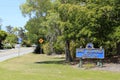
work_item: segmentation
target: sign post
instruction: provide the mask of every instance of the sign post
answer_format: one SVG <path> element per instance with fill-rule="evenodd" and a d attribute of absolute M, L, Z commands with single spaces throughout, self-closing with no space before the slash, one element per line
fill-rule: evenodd
<path fill-rule="evenodd" d="M 88 58 L 95 59 L 99 59 L 99 61 L 97 63 L 98 66 L 101 67 L 103 66 L 102 59 L 104 59 L 104 49 L 100 48 L 94 48 L 94 45 L 92 43 L 88 43 L 86 46 L 86 48 L 77 48 L 76 51 L 76 57 L 80 58 L 79 68 L 80 67 L 82 67 L 82 59 Z"/>
<path fill-rule="evenodd" d="M 83 65 L 82 58 L 80 58 L 79 65 L 78 67 L 82 68 L 82 63 Z"/>
<path fill-rule="evenodd" d="M 22 41 L 22 38 L 19 37 L 18 40 L 18 47 L 17 45 L 18 49 L 18 56 L 20 56 L 20 49 Z"/>

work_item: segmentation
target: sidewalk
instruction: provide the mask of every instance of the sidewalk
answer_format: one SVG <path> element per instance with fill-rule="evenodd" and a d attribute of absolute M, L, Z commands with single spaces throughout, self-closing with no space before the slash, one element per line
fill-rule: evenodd
<path fill-rule="evenodd" d="M 4 61 L 8 59 L 13 58 L 19 56 L 23 56 L 21 55 L 27 54 L 33 52 L 34 48 L 32 47 L 20 47 L 22 48 L 17 48 L 4 50 L 0 50 L 0 62 Z"/>

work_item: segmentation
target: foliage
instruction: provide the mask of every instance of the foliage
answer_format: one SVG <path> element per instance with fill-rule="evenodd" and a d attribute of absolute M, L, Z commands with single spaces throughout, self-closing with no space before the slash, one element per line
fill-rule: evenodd
<path fill-rule="evenodd" d="M 31 40 L 23 40 L 22 45 L 27 47 L 31 47 L 32 45 L 30 41 Z"/>
<path fill-rule="evenodd" d="M 0 30 L 0 41 L 6 40 L 4 39 L 7 37 L 7 33 L 4 31 Z"/>
<path fill-rule="evenodd" d="M 13 34 L 8 34 L 8 35 L 5 40 L 4 43 L 6 49 L 7 47 L 10 48 L 11 46 L 11 48 L 15 47 L 15 45 L 17 42 L 17 36 Z"/>
<path fill-rule="evenodd" d="M 0 49 L 3 48 L 3 44 L 2 43 L 5 39 L 7 37 L 7 33 L 4 31 L 0 30 Z"/>
<path fill-rule="evenodd" d="M 9 34 L 12 34 L 13 32 L 13 28 L 10 24 L 9 26 L 6 26 L 6 29 Z"/>
<path fill-rule="evenodd" d="M 50 49 L 50 43 L 45 43 L 43 46 L 44 53 L 48 55 L 52 54 L 51 50 Z"/>
<path fill-rule="evenodd" d="M 33 18 L 35 15 L 35 17 L 44 16 L 46 14 L 47 10 L 50 10 L 51 9 L 51 5 L 50 1 L 52 0 L 31 0 L 33 1 L 29 0 L 26 0 L 26 2 L 20 6 L 20 8 L 24 16 L 29 15 L 31 18 L 33 14 Z"/>
<path fill-rule="evenodd" d="M 29 31 L 30 32 L 27 32 L 28 39 L 33 43 L 38 43 L 38 41 L 40 37 L 43 37 L 44 33 L 44 32 L 43 28 L 39 22 L 42 22 L 42 19 L 41 19 L 34 18 L 30 19 L 27 23 L 25 27 L 25 29 Z"/>
<path fill-rule="evenodd" d="M 23 15 L 28 15 L 30 16 L 30 20 L 27 23 L 25 27 L 28 32 L 27 34 L 29 35 L 28 37 L 31 42 L 39 44 L 38 43 L 38 39 L 40 38 L 44 38 L 45 42 L 47 42 L 49 43 L 50 50 L 49 50 L 51 53 L 58 52 L 65 50 L 66 58 L 67 56 L 66 60 L 73 60 L 69 57 L 71 57 L 71 55 L 75 55 L 75 48 L 81 46 L 85 47 L 85 46 L 88 42 L 92 42 L 95 46 L 95 48 L 99 48 L 101 45 L 106 51 L 106 56 L 111 55 L 116 55 L 117 53 L 116 48 L 118 48 L 117 46 L 120 42 L 119 34 L 120 22 L 120 9 L 118 4 L 120 4 L 120 1 L 118 0 L 51 0 L 26 0 L 26 2 L 20 6 Z M 61 41 L 61 43 L 58 42 Z M 49 45 L 48 44 L 44 44 L 47 45 Z M 57 45 L 60 44 L 62 45 Z M 64 48 L 63 46 L 64 43 Z"/>
<path fill-rule="evenodd" d="M 6 26 L 8 35 L 4 43 L 6 43 L 4 44 L 8 43 L 12 46 L 14 46 L 14 44 L 18 43 L 18 37 L 22 38 L 23 41 L 27 39 L 27 33 L 26 33 L 24 28 L 20 27 L 18 27 Z M 28 47 L 27 41 L 26 44 Z M 24 43 L 25 43 L 25 42 L 24 41 Z"/>
<path fill-rule="evenodd" d="M 4 43 L 4 45 L 3 43 L 4 49 L 11 49 L 15 47 L 13 44 L 8 43 Z"/>
<path fill-rule="evenodd" d="M 18 36 L 22 38 L 23 40 L 25 37 L 25 29 L 21 27 L 19 28 L 18 29 Z"/>
<path fill-rule="evenodd" d="M 60 39 L 58 38 L 56 43 L 54 43 L 54 50 L 56 54 L 64 54 L 64 46 L 65 48 L 64 42 Z"/>
<path fill-rule="evenodd" d="M 17 43 L 17 36 L 13 34 L 8 34 L 8 35 L 5 40 L 6 43 Z"/>
<path fill-rule="evenodd" d="M 115 28 L 114 27 L 114 32 L 109 35 L 110 38 L 118 43 L 120 42 L 120 26 L 119 26 Z"/>
<path fill-rule="evenodd" d="M 78 47 L 79 43 L 72 41 L 70 43 L 70 49 L 72 57 L 74 60 L 76 57 L 76 48 L 80 47 L 79 46 Z"/>

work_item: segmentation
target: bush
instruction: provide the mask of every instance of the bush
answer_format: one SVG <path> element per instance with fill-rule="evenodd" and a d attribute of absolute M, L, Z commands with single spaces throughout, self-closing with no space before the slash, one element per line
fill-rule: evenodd
<path fill-rule="evenodd" d="M 76 48 L 80 48 L 76 46 L 78 46 L 78 44 L 76 42 L 72 41 L 70 43 L 70 49 L 71 55 L 73 59 L 76 57 Z"/>
<path fill-rule="evenodd" d="M 48 55 L 51 55 L 52 53 L 50 49 L 50 44 L 49 43 L 45 43 L 42 47 L 43 47 L 44 53 Z"/>
<path fill-rule="evenodd" d="M 62 43 L 57 43 L 54 45 L 54 49 L 56 54 L 60 54 L 64 53 L 64 44 Z"/>
<path fill-rule="evenodd" d="M 42 49 L 40 44 L 36 44 L 38 45 L 35 47 L 34 53 L 39 54 L 43 54 L 43 49 Z"/>
<path fill-rule="evenodd" d="M 1 42 L 0 44 L 0 49 L 3 49 L 4 47 L 4 46 Z"/>
<path fill-rule="evenodd" d="M 5 43 L 7 44 L 4 44 L 4 48 L 6 49 L 10 49 L 14 47 L 9 43 Z"/>
<path fill-rule="evenodd" d="M 24 40 L 22 43 L 23 46 L 30 47 L 32 46 L 31 42 L 28 40 Z"/>

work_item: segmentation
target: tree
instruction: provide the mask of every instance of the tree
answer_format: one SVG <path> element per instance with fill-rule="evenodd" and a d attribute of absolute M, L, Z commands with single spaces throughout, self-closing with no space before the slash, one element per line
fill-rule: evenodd
<path fill-rule="evenodd" d="M 7 47 L 11 47 L 11 48 L 15 47 L 15 43 L 16 44 L 18 40 L 17 41 L 17 36 L 14 34 L 8 34 L 5 40 L 4 41 L 5 44 L 9 43 L 10 45 Z M 6 48 L 7 46 L 7 45 L 5 46 Z"/>
<path fill-rule="evenodd" d="M 19 28 L 18 27 L 14 27 L 12 30 L 13 34 L 15 34 L 17 37 L 18 35 Z"/>
<path fill-rule="evenodd" d="M 30 1 L 32 0 L 27 0 L 26 3 L 22 4 L 21 6 L 21 10 L 24 16 L 25 14 L 25 16 L 28 15 L 30 16 L 30 21 L 28 21 L 25 27 L 29 32 L 27 33 L 29 37 L 29 40 L 33 42 L 38 44 L 39 47 L 39 42 L 37 41 L 41 38 L 45 39 L 43 38 L 45 38 L 44 34 L 44 30 L 45 28 L 44 27 L 46 26 L 42 26 L 43 21 L 45 21 L 45 18 L 47 14 L 47 12 L 51 7 L 51 2 L 50 4 L 51 0 L 34 0 Z"/>
<path fill-rule="evenodd" d="M 86 25 L 88 22 L 87 18 L 83 16 L 86 16 L 86 13 L 88 10 L 86 7 L 75 4 L 65 3 L 67 4 L 61 4 L 58 9 L 60 11 L 58 11 L 60 15 L 61 21 L 61 26 L 63 39 L 65 42 L 66 46 L 65 50 L 66 48 L 65 53 L 66 51 L 66 60 L 68 61 L 72 61 L 70 50 L 70 43 L 72 40 L 75 41 L 79 39 L 81 37 L 85 37 L 85 36 L 88 37 L 88 34 L 91 32 L 85 27 L 88 25 Z M 82 35 L 80 34 L 82 30 L 83 30 L 85 31 L 85 35 L 83 32 Z M 86 32 L 85 30 L 84 29 L 86 29 Z M 83 34 L 84 36 L 82 36 Z"/>
<path fill-rule="evenodd" d="M 32 17 L 40 17 L 48 15 L 47 14 L 47 10 L 50 10 L 51 8 L 51 0 L 26 0 L 26 2 L 20 6 L 20 8 L 22 12 L 23 15 L 25 16 L 29 15 L 30 17 L 34 16 Z"/>
<path fill-rule="evenodd" d="M 56 49 L 55 45 L 57 45 L 57 43 L 58 39 L 57 41 L 58 36 L 62 35 L 61 34 L 61 30 L 59 24 L 60 26 L 59 21 L 60 21 L 59 14 L 54 12 L 49 11 L 47 16 L 46 17 L 46 22 L 43 22 L 42 25 L 46 27 L 44 29 L 45 33 L 45 37 L 48 42 L 49 42 L 50 50 L 51 53 L 56 53 Z M 62 42 L 62 41 L 61 40 L 61 42 Z"/>
<path fill-rule="evenodd" d="M 4 31 L 0 30 L 0 49 L 4 48 L 3 47 L 3 44 L 2 43 L 5 39 L 7 37 L 7 33 Z"/>
<path fill-rule="evenodd" d="M 21 27 L 19 27 L 18 30 L 18 36 L 24 39 L 25 37 L 25 29 L 24 29 Z"/>
<path fill-rule="evenodd" d="M 38 43 L 39 38 L 42 37 L 43 37 L 44 33 L 43 29 L 41 28 L 44 26 L 41 26 L 42 20 L 41 18 L 33 18 L 29 20 L 25 26 L 25 28 L 28 32 L 27 33 L 28 39 L 33 43 Z"/>
<path fill-rule="evenodd" d="M 10 26 L 6 26 L 7 32 L 10 34 L 14 33 L 13 32 L 13 27 L 9 25 Z"/>
<path fill-rule="evenodd" d="M 96 1 L 91 0 L 91 2 L 87 2 L 90 4 L 87 4 L 87 7 L 93 12 L 95 13 L 90 16 L 93 16 L 89 18 L 91 18 L 89 26 L 89 29 L 95 33 L 92 33 L 93 36 L 94 34 L 94 39 L 96 39 L 92 41 L 98 45 L 97 48 L 98 46 L 102 46 L 104 47 L 106 51 L 106 55 L 111 55 L 116 54 L 116 48 L 115 50 L 116 45 L 114 44 L 116 44 L 114 40 L 115 40 L 115 37 L 113 41 L 112 37 L 115 35 L 112 33 L 116 32 L 115 29 L 120 26 L 119 21 L 120 20 L 119 17 L 120 15 L 118 14 L 119 10 L 119 8 L 114 5 L 120 4 L 119 3 L 119 1 L 109 0 L 110 1 L 106 0 L 103 0 L 105 1 L 99 0 L 100 1 L 94 0 Z"/>
<path fill-rule="evenodd" d="M 112 39 L 107 35 L 109 35 L 114 32 L 114 28 L 119 27 L 119 17 L 120 15 L 117 13 L 120 11 L 117 4 L 119 4 L 119 1 L 107 0 L 86 0 L 82 1 L 82 0 L 77 3 L 71 3 L 72 0 L 71 1 L 67 0 L 59 0 L 63 3 L 60 5 L 59 4 L 58 12 L 59 10 L 60 17 L 63 24 L 62 25 L 64 30 L 63 31 L 63 35 L 65 39 L 66 40 L 70 40 L 77 39 L 74 41 L 81 39 L 79 40 L 83 39 L 87 42 L 93 42 L 95 45 L 95 47 L 103 46 L 106 50 L 107 54 L 108 55 L 114 52 L 115 53 L 115 52 L 114 48 L 111 48 L 111 45 L 107 43 L 109 42 L 111 43 L 115 42 L 110 40 Z M 117 7 L 115 6 L 116 4 L 117 6 Z M 113 33 L 112 37 L 114 35 Z M 69 53 L 69 48 L 68 51 Z M 84 2 L 84 6 L 83 4 Z M 111 50 L 109 50 L 110 48 Z M 112 52 L 110 51 L 114 51 Z"/>
<path fill-rule="evenodd" d="M 72 61 L 72 59 L 71 54 L 72 54 L 70 49 L 72 45 L 71 44 L 75 43 L 75 45 L 73 47 L 75 48 L 81 45 L 81 46 L 85 46 L 88 42 L 91 42 L 95 44 L 95 47 L 99 47 L 102 46 L 105 48 L 107 55 L 111 55 L 111 54 L 115 53 L 115 51 L 116 47 L 119 42 L 119 34 L 120 18 L 120 12 L 119 5 L 118 5 L 120 2 L 119 0 L 53 0 L 55 1 L 47 0 L 27 0 L 21 7 L 22 13 L 25 15 L 29 15 L 31 16 L 25 27 L 28 30 L 29 38 L 31 37 L 31 41 L 34 41 L 39 39 L 40 37 L 44 37 L 46 41 L 46 42 L 50 43 L 51 47 L 50 46 L 52 53 L 56 47 L 56 44 L 60 41 L 65 43 L 65 47 L 66 59 L 68 61 Z M 117 40 L 117 44 L 116 42 L 115 40 Z M 33 39 L 32 37 L 34 37 L 34 40 Z"/>

